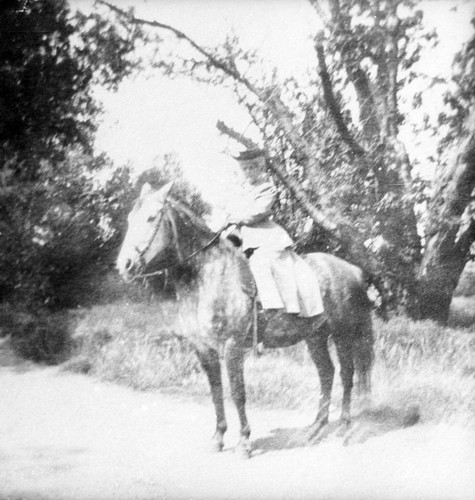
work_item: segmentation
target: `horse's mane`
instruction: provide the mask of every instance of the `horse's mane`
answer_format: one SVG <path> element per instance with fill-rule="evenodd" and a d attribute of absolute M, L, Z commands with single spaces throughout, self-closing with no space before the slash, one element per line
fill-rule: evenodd
<path fill-rule="evenodd" d="M 178 260 L 186 259 L 190 255 L 208 242 L 212 240 L 215 235 L 207 225 L 202 217 L 194 213 L 194 211 L 184 203 L 174 198 L 168 200 L 167 216 L 175 242 L 175 250 Z"/>
<path fill-rule="evenodd" d="M 181 274 L 187 276 L 191 275 L 196 276 L 197 273 L 204 260 L 212 253 L 214 259 L 231 259 L 240 258 L 240 253 L 229 241 L 225 241 L 216 233 L 211 230 L 206 223 L 203 217 L 198 215 L 185 203 L 178 199 L 170 197 L 166 216 L 173 232 L 175 258 L 177 263 L 177 268 L 181 270 Z"/>

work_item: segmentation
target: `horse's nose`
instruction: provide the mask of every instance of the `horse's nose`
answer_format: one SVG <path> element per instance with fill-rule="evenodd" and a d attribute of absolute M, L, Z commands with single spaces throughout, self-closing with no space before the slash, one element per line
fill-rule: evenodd
<path fill-rule="evenodd" d="M 126 271 L 130 271 L 132 267 L 132 260 L 130 259 L 126 259 L 125 264 L 124 266 Z"/>

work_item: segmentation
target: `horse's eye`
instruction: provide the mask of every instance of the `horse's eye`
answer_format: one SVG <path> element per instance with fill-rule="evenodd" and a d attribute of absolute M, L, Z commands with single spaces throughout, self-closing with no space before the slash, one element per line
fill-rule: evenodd
<path fill-rule="evenodd" d="M 147 220 L 147 222 L 151 222 L 150 223 L 155 221 L 156 220 L 156 216 L 149 216 Z"/>

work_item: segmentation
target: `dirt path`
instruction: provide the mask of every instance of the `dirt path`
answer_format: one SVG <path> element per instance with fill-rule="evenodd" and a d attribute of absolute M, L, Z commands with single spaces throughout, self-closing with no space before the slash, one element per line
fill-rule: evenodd
<path fill-rule="evenodd" d="M 295 412 L 249 411 L 253 430 L 253 459 L 243 461 L 228 448 L 221 454 L 208 453 L 209 439 L 213 430 L 212 406 L 152 393 L 139 393 L 125 388 L 98 382 L 85 376 L 64 373 L 55 368 L 27 367 L 3 366 L 0 370 L 0 499 L 106 499 L 191 498 L 216 499 L 379 498 L 475 498 L 475 441 L 473 433 L 461 428 L 421 425 L 377 434 L 362 442 L 345 446 L 336 438 L 329 438 L 317 446 L 303 446 L 298 437 L 311 416 Z M 230 430 L 226 437 L 226 444 L 231 445 L 237 441 L 237 424 L 233 410 L 228 407 Z"/>

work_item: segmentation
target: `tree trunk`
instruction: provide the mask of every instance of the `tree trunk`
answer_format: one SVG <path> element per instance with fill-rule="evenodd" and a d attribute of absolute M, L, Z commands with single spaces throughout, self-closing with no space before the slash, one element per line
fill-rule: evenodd
<path fill-rule="evenodd" d="M 471 245 L 475 240 L 475 220 L 470 211 L 470 202 L 473 210 L 475 182 L 475 110 L 471 117 L 471 134 L 462 144 L 457 155 L 452 158 L 446 174 L 439 184 L 431 211 L 431 218 L 426 247 L 418 278 L 418 314 L 421 319 L 430 318 L 446 324 L 449 317 L 451 298 L 468 259 Z"/>

